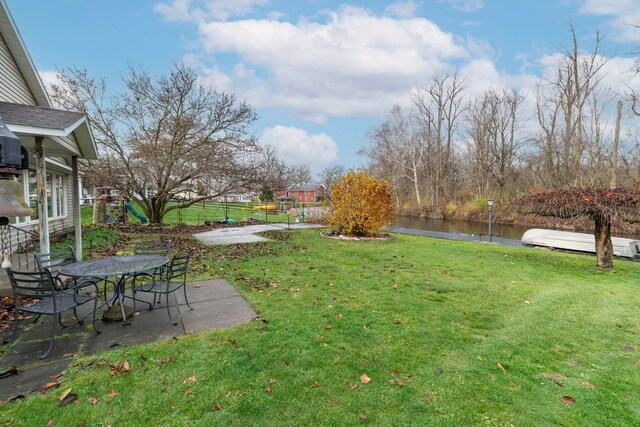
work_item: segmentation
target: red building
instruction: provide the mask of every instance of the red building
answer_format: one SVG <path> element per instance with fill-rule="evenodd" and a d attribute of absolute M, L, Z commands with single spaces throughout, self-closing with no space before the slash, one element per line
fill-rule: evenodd
<path fill-rule="evenodd" d="M 323 196 L 324 192 L 324 187 L 321 185 L 302 185 L 304 186 L 293 187 L 289 189 L 284 192 L 279 192 L 275 195 L 280 196 L 285 196 L 294 202 L 317 202 L 321 200 Z"/>

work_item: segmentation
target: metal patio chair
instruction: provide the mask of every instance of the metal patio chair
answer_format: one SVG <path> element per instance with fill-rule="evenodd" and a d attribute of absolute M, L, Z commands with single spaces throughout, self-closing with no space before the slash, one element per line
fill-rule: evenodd
<path fill-rule="evenodd" d="M 42 271 L 45 270 L 49 271 L 54 281 L 54 283 L 57 289 L 62 290 L 75 287 L 75 281 L 73 278 L 66 276 L 60 274 L 58 270 L 64 266 L 77 261 L 75 251 L 73 247 L 69 246 L 67 250 L 47 253 L 33 253 L 38 270 Z"/>
<path fill-rule="evenodd" d="M 160 240 L 161 241 L 136 241 L 134 247 L 134 255 L 150 255 L 163 256 L 169 258 L 171 251 L 171 240 L 164 241 Z M 151 271 L 137 273 L 135 279 L 139 280 L 146 277 L 149 280 L 161 280 L 164 275 L 166 267 L 162 266 Z M 161 302 L 159 298 L 157 302 Z"/>
<path fill-rule="evenodd" d="M 76 287 L 74 292 L 70 293 L 58 289 L 50 272 L 46 269 L 36 272 L 24 272 L 7 269 L 7 273 L 12 287 L 14 299 L 14 321 L 11 340 L 13 342 L 17 335 L 19 312 L 31 313 L 40 316 L 52 316 L 52 334 L 48 349 L 39 359 L 44 359 L 50 354 L 55 340 L 57 323 L 62 324 L 62 313 L 69 310 L 74 310 L 81 305 L 93 301 L 93 327 L 96 333 L 100 333 L 96 325 L 96 310 L 99 292 L 97 282 L 85 281 L 80 287 Z"/>
<path fill-rule="evenodd" d="M 186 290 L 186 276 L 190 255 L 187 255 L 175 255 L 172 259 L 164 274 L 160 276 L 153 276 L 152 279 L 140 284 L 136 283 L 137 275 L 134 279 L 132 287 L 134 297 L 136 293 L 141 292 L 153 293 L 155 295 L 165 295 L 167 311 L 170 320 L 175 326 L 179 323 L 174 321 L 171 315 L 168 295 L 182 288 L 184 293 L 185 301 L 188 307 L 193 310 L 188 301 Z M 136 299 L 134 298 L 134 313 Z M 153 309 L 152 305 L 149 310 Z"/>

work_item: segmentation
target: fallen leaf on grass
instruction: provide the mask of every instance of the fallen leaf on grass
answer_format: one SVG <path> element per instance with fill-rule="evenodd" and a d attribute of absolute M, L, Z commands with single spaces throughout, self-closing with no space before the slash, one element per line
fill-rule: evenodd
<path fill-rule="evenodd" d="M 50 390 L 50 389 L 58 386 L 61 384 L 58 382 L 47 382 L 41 391 L 42 394 L 44 394 Z"/>
<path fill-rule="evenodd" d="M 483 362 L 483 358 L 481 356 L 477 356 L 477 360 L 481 361 L 482 362 Z"/>
<path fill-rule="evenodd" d="M 339 313 L 335 316 L 341 319 L 342 317 L 343 319 L 343 314 Z"/>
<path fill-rule="evenodd" d="M 188 382 L 195 382 L 197 378 L 195 377 L 197 376 L 192 376 L 183 381 L 183 384 L 186 384 Z"/>
<path fill-rule="evenodd" d="M 51 419 L 47 422 L 46 426 L 48 427 L 52 426 L 55 422 L 55 419 Z"/>
<path fill-rule="evenodd" d="M 320 387 L 320 384 L 317 382 L 313 383 L 311 386 L 312 388 L 316 388 Z"/>
<path fill-rule="evenodd" d="M 366 384 L 368 384 L 371 380 L 372 379 L 365 374 L 367 373 L 363 373 L 359 378 L 361 383 Z"/>
<path fill-rule="evenodd" d="M 362 421 L 367 421 L 369 418 L 366 414 L 362 413 L 361 414 L 360 412 L 359 417 Z"/>
<path fill-rule="evenodd" d="M 635 348 L 631 346 L 625 346 L 620 350 L 624 351 L 629 352 L 635 352 Z"/>
<path fill-rule="evenodd" d="M 63 353 L 63 358 L 68 358 L 73 357 L 77 354 L 74 352 Z"/>
<path fill-rule="evenodd" d="M 501 363 L 496 364 L 498 365 L 498 366 L 503 372 L 504 373 L 506 374 L 507 372 L 505 368 L 501 365 Z"/>
<path fill-rule="evenodd" d="M 101 366 L 107 364 L 108 362 L 104 359 L 100 359 L 96 361 L 96 364 Z"/>
<path fill-rule="evenodd" d="M 221 410 L 221 405 L 219 403 L 215 403 L 215 405 L 209 409 L 211 410 L 209 411 L 217 411 Z"/>
<path fill-rule="evenodd" d="M 114 390 L 113 390 L 109 393 L 105 395 L 108 397 L 114 397 L 118 395 L 118 391 Z"/>
<path fill-rule="evenodd" d="M 563 396 L 561 399 L 563 403 L 567 404 L 571 404 L 575 403 L 575 399 L 573 397 L 569 396 Z"/>
<path fill-rule="evenodd" d="M 332 325 L 326 325 L 325 324 L 324 329 L 332 329 Z"/>
<path fill-rule="evenodd" d="M 59 373 L 54 375 L 50 376 L 51 379 L 57 379 L 64 375 L 65 371 L 63 371 Z"/>
<path fill-rule="evenodd" d="M 241 346 L 234 340 L 229 340 L 227 341 L 235 347 L 238 348 Z"/>
<path fill-rule="evenodd" d="M 273 388 L 271 384 L 270 384 L 265 388 L 265 392 L 269 393 L 271 392 Z"/>
<path fill-rule="evenodd" d="M 527 304 L 531 304 L 531 302 L 527 300 L 525 300 L 524 303 Z"/>
<path fill-rule="evenodd" d="M 130 373 L 131 373 L 130 368 L 129 362 L 127 361 L 123 361 L 125 362 L 118 362 L 114 365 L 112 367 L 109 374 L 113 376 L 120 374 L 121 372 Z"/>
<path fill-rule="evenodd" d="M 363 329 L 365 330 L 369 330 L 369 327 L 367 325 L 363 325 Z"/>
<path fill-rule="evenodd" d="M 596 386 L 585 381 L 581 382 L 580 384 L 586 387 L 593 388 L 593 389 L 597 388 Z"/>
<path fill-rule="evenodd" d="M 97 398 L 93 397 L 89 397 L 88 400 L 91 404 L 95 406 L 97 404 L 98 400 Z"/>
<path fill-rule="evenodd" d="M 348 390 L 352 390 L 351 391 L 356 389 L 357 387 L 357 385 L 353 384 L 349 384 L 348 388 L 350 389 Z"/>
<path fill-rule="evenodd" d="M 394 323 L 398 324 L 401 323 L 402 319 L 398 317 L 399 318 L 394 318 Z"/>
<path fill-rule="evenodd" d="M 69 388 L 65 390 L 61 393 L 61 394 L 59 398 L 60 402 L 61 401 L 68 396 L 72 389 L 73 388 Z"/>
<path fill-rule="evenodd" d="M 75 401 L 79 398 L 78 397 L 75 393 L 69 393 L 63 398 L 65 399 L 61 399 L 60 405 L 63 406 Z"/>
<path fill-rule="evenodd" d="M 392 289 L 398 289 L 398 285 L 397 283 L 393 283 L 392 287 L 394 288 Z"/>
<path fill-rule="evenodd" d="M 395 385 L 404 386 L 404 381 L 400 380 L 393 380 L 393 379 L 389 381 L 390 384 Z"/>

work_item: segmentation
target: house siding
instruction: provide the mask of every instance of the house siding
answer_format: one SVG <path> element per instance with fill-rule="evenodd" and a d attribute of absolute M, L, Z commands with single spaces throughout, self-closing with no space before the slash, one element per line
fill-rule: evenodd
<path fill-rule="evenodd" d="M 37 105 L 36 101 L 6 44 L 5 40 L 0 35 L 0 101 L 24 104 L 29 105 Z"/>

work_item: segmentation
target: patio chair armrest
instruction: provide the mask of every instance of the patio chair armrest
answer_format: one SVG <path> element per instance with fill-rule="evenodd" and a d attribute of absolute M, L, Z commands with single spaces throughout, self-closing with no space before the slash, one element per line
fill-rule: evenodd
<path fill-rule="evenodd" d="M 105 279 L 99 278 L 89 278 L 84 280 L 78 284 L 73 288 L 73 292 L 74 302 L 77 304 L 81 304 L 88 301 L 98 297 L 99 291 L 98 283 L 99 283 Z M 82 301 L 78 298 L 82 290 L 84 295 Z M 87 299 L 86 296 L 93 294 L 94 298 Z"/>

